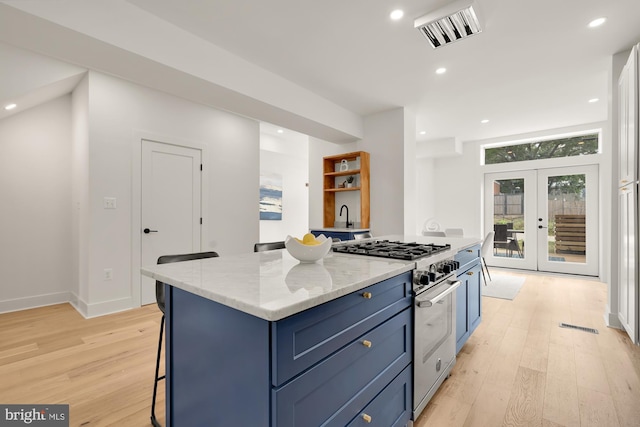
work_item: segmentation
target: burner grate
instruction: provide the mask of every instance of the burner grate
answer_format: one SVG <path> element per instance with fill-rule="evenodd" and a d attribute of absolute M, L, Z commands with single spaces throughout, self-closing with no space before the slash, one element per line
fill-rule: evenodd
<path fill-rule="evenodd" d="M 393 242 L 385 240 L 381 241 L 373 241 L 361 243 L 348 243 L 344 245 L 338 245 L 332 249 L 336 252 L 371 256 L 407 260 L 414 260 L 450 249 L 450 245 L 423 244 L 412 242 L 408 243 L 402 242 Z"/>

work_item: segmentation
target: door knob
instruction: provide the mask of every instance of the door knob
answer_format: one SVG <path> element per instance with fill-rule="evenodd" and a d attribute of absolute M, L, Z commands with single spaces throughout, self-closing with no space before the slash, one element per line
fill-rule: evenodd
<path fill-rule="evenodd" d="M 146 234 L 158 232 L 158 230 L 152 230 L 148 228 L 146 228 L 142 231 Z"/>

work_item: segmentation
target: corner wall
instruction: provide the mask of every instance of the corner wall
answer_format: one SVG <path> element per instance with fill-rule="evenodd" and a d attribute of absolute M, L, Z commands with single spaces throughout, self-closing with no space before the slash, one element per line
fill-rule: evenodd
<path fill-rule="evenodd" d="M 2 203 L 0 226 L 0 268 L 3 283 L 0 295 L 0 312 L 12 311 L 69 301 L 72 281 L 72 260 L 71 158 L 71 97 L 66 95 L 9 117 L 0 121 L 0 199 Z"/>

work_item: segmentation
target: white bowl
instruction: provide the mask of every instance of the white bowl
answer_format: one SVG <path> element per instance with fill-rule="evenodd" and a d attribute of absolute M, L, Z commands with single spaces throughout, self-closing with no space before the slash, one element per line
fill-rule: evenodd
<path fill-rule="evenodd" d="M 299 242 L 293 236 L 287 236 L 285 240 L 285 246 L 287 250 L 293 257 L 301 262 L 306 263 L 316 262 L 326 256 L 331 249 L 332 241 L 322 234 L 315 239 L 321 243 L 317 245 L 305 245 Z"/>

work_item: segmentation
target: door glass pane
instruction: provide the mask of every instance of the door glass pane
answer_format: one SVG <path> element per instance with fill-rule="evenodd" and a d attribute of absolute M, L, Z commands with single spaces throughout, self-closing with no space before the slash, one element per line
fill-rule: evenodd
<path fill-rule="evenodd" d="M 548 211 L 547 224 L 543 224 L 544 219 L 537 225 L 548 226 L 547 233 L 548 261 L 561 262 L 586 263 L 586 174 L 574 174 L 572 175 L 563 175 L 551 176 L 547 178 Z"/>
<path fill-rule="evenodd" d="M 525 241 L 524 228 L 525 224 L 524 215 L 524 178 L 514 179 L 496 180 L 493 182 L 494 216 L 493 220 L 495 236 L 494 237 L 494 256 L 516 258 L 524 258 L 525 254 Z"/>

